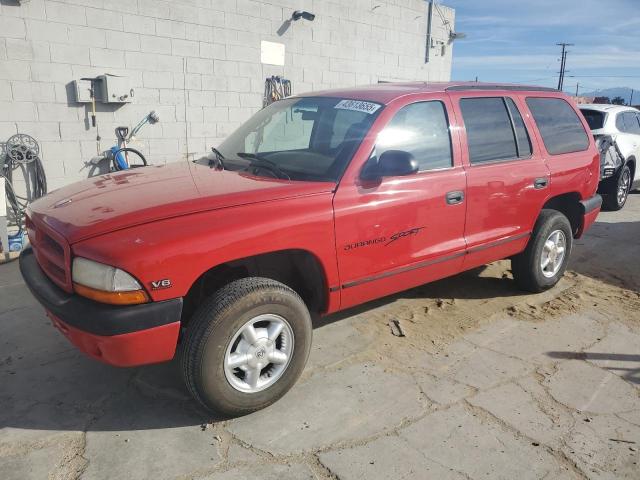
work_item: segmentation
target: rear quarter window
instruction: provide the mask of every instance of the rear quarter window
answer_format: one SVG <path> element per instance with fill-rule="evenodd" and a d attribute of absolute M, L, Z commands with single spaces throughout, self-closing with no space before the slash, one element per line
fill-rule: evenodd
<path fill-rule="evenodd" d="M 605 117 L 605 113 L 600 111 L 587 109 L 581 109 L 581 112 L 585 118 L 591 130 L 596 130 L 604 128 Z"/>
<path fill-rule="evenodd" d="M 583 151 L 589 148 L 589 138 L 580 119 L 574 109 L 564 99 L 556 98 L 528 97 L 526 101 L 541 134 L 545 147 L 550 154 L 555 155 Z"/>

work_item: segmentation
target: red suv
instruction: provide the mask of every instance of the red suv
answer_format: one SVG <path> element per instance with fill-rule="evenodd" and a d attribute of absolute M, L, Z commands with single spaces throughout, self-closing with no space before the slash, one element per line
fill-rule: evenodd
<path fill-rule="evenodd" d="M 469 83 L 406 83 L 327 91 L 283 99 L 258 112 L 207 156 L 194 162 L 179 162 L 104 175 L 62 188 L 30 205 L 27 225 L 31 246 L 21 254 L 20 267 L 26 282 L 53 322 L 69 340 L 88 355 L 116 366 L 131 366 L 171 360 L 179 346 L 185 381 L 195 398 L 207 407 L 233 416 L 263 408 L 281 397 L 295 382 L 305 366 L 311 345 L 313 315 L 330 313 L 504 258 L 510 258 L 515 282 L 525 290 L 539 292 L 556 284 L 565 271 L 572 245 L 595 220 L 602 202 L 596 193 L 599 177 L 599 155 L 585 121 L 565 94 L 545 88 Z"/>

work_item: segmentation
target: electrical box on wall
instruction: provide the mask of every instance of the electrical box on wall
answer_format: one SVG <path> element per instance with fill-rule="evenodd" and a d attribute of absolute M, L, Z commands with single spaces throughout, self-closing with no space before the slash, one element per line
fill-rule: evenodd
<path fill-rule="evenodd" d="M 134 90 L 131 86 L 128 78 L 109 74 L 97 76 L 98 81 L 99 79 L 97 96 L 100 101 L 104 103 L 128 103 L 133 102 Z"/>
<path fill-rule="evenodd" d="M 72 83 L 72 87 L 75 94 L 75 103 L 91 103 L 91 81 L 87 80 L 74 80 Z"/>
<path fill-rule="evenodd" d="M 128 77 L 124 77 L 110 74 L 104 74 L 91 79 L 86 78 L 72 81 L 72 86 L 75 96 L 76 103 L 92 103 L 91 93 L 92 85 L 94 89 L 95 101 L 102 103 L 132 103 L 134 95 L 134 90 L 131 86 Z"/>

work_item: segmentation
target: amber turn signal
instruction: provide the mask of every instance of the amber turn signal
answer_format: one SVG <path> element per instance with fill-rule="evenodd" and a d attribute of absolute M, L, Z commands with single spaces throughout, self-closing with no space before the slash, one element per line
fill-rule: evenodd
<path fill-rule="evenodd" d="M 74 282 L 74 289 L 77 294 L 98 302 L 116 305 L 130 305 L 146 303 L 149 301 L 149 297 L 144 290 L 124 291 L 111 292 L 94 289 Z"/>

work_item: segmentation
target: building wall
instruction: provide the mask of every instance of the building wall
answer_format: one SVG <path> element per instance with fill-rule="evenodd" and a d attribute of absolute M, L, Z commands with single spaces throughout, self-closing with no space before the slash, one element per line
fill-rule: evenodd
<path fill-rule="evenodd" d="M 594 102 L 595 97 L 577 96 L 572 96 L 572 97 L 577 104 L 589 104 Z"/>
<path fill-rule="evenodd" d="M 450 80 L 452 45 L 447 45 L 448 31 L 453 28 L 454 11 L 441 5 L 433 16 L 434 45 L 429 63 L 425 64 L 427 4 L 424 0 L 357 0 L 341 1 L 307 0 L 175 0 L 2 0 L 0 7 L 0 142 L 17 132 L 28 133 L 40 142 L 44 164 L 51 189 L 99 172 L 88 160 L 115 143 L 114 128 L 119 125 L 133 126 L 152 109 L 160 114 L 160 124 L 146 127 L 133 147 L 141 150 L 155 164 L 200 156 L 261 107 L 265 78 L 276 74 L 291 79 L 293 93 L 394 80 Z M 106 73 L 127 76 L 135 92 L 134 103 L 117 106 L 98 104 L 98 129 L 90 127 L 90 106 L 75 103 L 70 81 Z M 260 42 L 264 40 L 285 44 L 285 66 L 261 65 Z M 315 21 L 287 22 L 296 8 L 316 13 Z M 98 147 L 96 140 L 97 132 L 102 139 Z"/>

